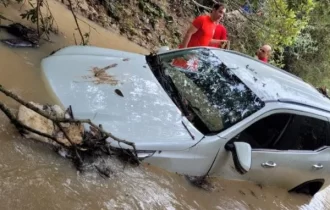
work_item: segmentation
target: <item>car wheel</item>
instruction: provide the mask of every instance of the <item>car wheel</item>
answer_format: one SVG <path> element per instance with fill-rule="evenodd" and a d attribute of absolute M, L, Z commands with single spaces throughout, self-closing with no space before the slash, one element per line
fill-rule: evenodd
<path fill-rule="evenodd" d="M 289 189 L 289 193 L 297 193 L 306 194 L 312 196 L 313 196 L 320 190 L 324 183 L 324 179 L 317 179 L 315 180 L 311 180 L 303 183 L 290 190 Z"/>

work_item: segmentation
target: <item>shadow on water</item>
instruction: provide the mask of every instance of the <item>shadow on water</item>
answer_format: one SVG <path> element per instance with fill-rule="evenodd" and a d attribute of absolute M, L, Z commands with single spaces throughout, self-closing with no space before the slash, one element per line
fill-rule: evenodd
<path fill-rule="evenodd" d="M 196 209 L 200 210 L 205 209 L 304 209 L 329 209 L 330 205 L 327 197 L 327 189 L 319 193 L 312 199 L 304 195 L 288 194 L 283 190 L 272 187 L 264 187 L 245 182 L 229 181 L 214 178 L 210 179 L 211 188 L 207 191 L 192 186 L 185 177 L 170 173 L 154 167 L 146 166 L 135 168 L 127 167 L 123 170 L 123 165 L 114 159 L 109 161 L 115 172 L 109 179 L 103 179 L 95 174 L 78 174 L 69 161 L 56 154 L 45 145 L 18 137 L 9 125 L 5 116 L 0 114 L 1 121 L 0 128 L 0 205 L 2 210 L 23 209 L 67 209 L 71 210 L 98 209 Z M 53 36 L 54 43 L 43 44 L 39 49 L 12 49 L 2 44 L 0 46 L 0 83 L 26 99 L 41 103 L 54 103 L 54 99 L 48 93 L 42 81 L 39 68 L 40 60 L 54 50 L 69 44 L 73 44 L 74 21 L 69 11 L 59 3 L 54 1 L 49 2 L 63 36 Z M 91 44 L 97 46 L 108 47 L 142 53 L 147 53 L 147 51 L 130 42 L 95 25 L 98 31 L 91 35 Z M 5 9 L 0 7 L 2 14 L 14 20 L 20 20 L 17 10 L 20 6 L 15 5 Z M 16 104 L 1 95 L 0 100 L 5 102 L 13 108 L 17 108 Z M 1 30 L 0 38 L 11 37 Z"/>

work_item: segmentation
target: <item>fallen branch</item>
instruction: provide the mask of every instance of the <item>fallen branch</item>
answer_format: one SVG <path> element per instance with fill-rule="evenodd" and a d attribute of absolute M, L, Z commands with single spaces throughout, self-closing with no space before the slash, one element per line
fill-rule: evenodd
<path fill-rule="evenodd" d="M 0 19 L 2 19 L 10 22 L 14 22 L 14 21 L 9 19 L 6 17 L 0 14 Z"/>
<path fill-rule="evenodd" d="M 58 141 L 57 140 L 54 136 L 49 135 L 34 129 L 30 127 L 23 124 L 23 123 L 16 119 L 16 118 L 11 112 L 4 104 L 0 102 L 0 110 L 8 117 L 11 122 L 18 130 L 20 134 L 24 134 L 24 129 L 42 136 L 50 139 L 64 147 L 66 147 L 67 146 Z"/>
<path fill-rule="evenodd" d="M 80 18 L 77 17 L 78 20 L 86 24 L 87 26 L 88 24 L 88 27 L 93 29 L 96 33 L 100 34 L 95 27 L 92 26 L 88 23 Z"/>
<path fill-rule="evenodd" d="M 83 35 L 80 28 L 77 18 L 76 14 L 74 12 L 71 0 L 68 0 L 70 10 L 74 18 L 75 22 L 77 26 L 77 29 L 81 37 L 82 43 L 84 45 L 88 44 L 86 43 Z"/>
<path fill-rule="evenodd" d="M 212 8 L 205 6 L 199 3 L 194 0 L 190 0 L 197 6 L 203 8 L 207 10 L 210 10 L 211 12 Z"/>
<path fill-rule="evenodd" d="M 7 90 L 0 84 L 0 92 L 1 92 L 22 105 L 21 106 L 18 113 L 27 113 L 24 115 L 18 115 L 18 118 L 14 116 L 8 108 L 4 104 L 0 102 L 0 110 L 8 117 L 10 121 L 17 129 L 22 136 L 29 138 L 34 138 L 38 137 L 38 140 L 49 143 L 48 139 L 52 140 L 52 142 L 56 143 L 67 151 L 69 155 L 67 155 L 74 163 L 78 170 L 82 170 L 87 160 L 91 164 L 101 156 L 110 156 L 114 154 L 128 162 L 131 161 L 139 165 L 139 161 L 134 143 L 116 137 L 103 129 L 101 125 L 98 126 L 89 119 L 74 119 L 72 111 L 70 106 L 68 110 L 64 112 L 58 118 L 58 115 L 54 115 L 55 109 L 54 107 L 46 105 L 41 109 L 31 103 L 26 102 L 18 96 Z M 123 143 L 132 147 L 132 149 L 114 148 L 109 145 L 107 141 L 105 141 L 109 138 L 119 143 Z M 38 118 L 37 122 L 44 123 L 46 127 L 40 126 L 47 134 L 27 125 L 36 125 L 29 122 L 29 120 Z M 105 173 L 110 173 L 108 168 L 104 168 L 104 166 L 94 167 L 101 175 Z M 90 125 L 90 130 L 81 132 L 80 130 L 83 123 L 86 123 Z M 30 137 L 26 137 L 30 132 L 46 138 L 40 140 L 39 136 Z M 74 125 L 78 127 L 79 134 L 77 138 L 76 131 L 69 129 L 74 129 Z M 65 138 L 59 137 L 62 132 Z M 51 121 L 56 126 L 52 127 Z M 50 109 L 51 113 L 45 112 Z M 22 118 L 22 116 L 29 116 L 25 118 Z M 49 123 L 51 127 L 47 126 Z M 72 136 L 75 139 L 71 139 Z M 18 120 L 23 119 L 23 121 Z"/>
<path fill-rule="evenodd" d="M 41 110 L 30 103 L 26 102 L 18 96 L 7 90 L 1 85 L 0 86 L 0 92 L 4 93 L 7 96 L 13 99 L 19 103 L 32 110 L 44 117 L 54 122 L 59 123 L 86 123 L 90 125 L 106 135 L 106 136 L 111 138 L 117 142 L 126 144 L 130 146 L 135 150 L 135 144 L 132 142 L 118 138 L 111 134 L 112 133 L 107 132 L 102 128 L 93 123 L 90 119 L 79 119 L 63 118 L 59 118 L 51 116 L 45 112 L 46 111 Z"/>
<path fill-rule="evenodd" d="M 37 29 L 38 37 L 40 40 L 40 32 L 39 19 L 39 15 L 41 15 L 40 12 L 41 12 L 40 9 L 41 0 L 37 0 L 36 13 L 37 13 L 36 17 L 37 15 L 36 25 L 37 23 Z"/>

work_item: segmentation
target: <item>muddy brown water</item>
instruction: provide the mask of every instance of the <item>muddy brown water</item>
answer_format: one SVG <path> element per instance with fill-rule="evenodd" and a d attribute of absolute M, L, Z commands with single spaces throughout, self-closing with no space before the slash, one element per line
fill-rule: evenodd
<path fill-rule="evenodd" d="M 153 166 L 144 165 L 137 168 L 125 167 L 114 160 L 112 164 L 115 172 L 109 179 L 104 179 L 95 174 L 79 174 L 68 160 L 64 159 L 46 146 L 20 137 L 13 130 L 5 116 L 0 114 L 0 210 L 59 209 L 77 210 L 102 209 L 142 209 L 164 209 L 168 210 L 177 209 L 213 209 L 217 210 L 230 209 L 330 209 L 330 204 L 328 194 L 329 188 L 318 193 L 312 198 L 303 195 L 289 194 L 285 190 L 272 187 L 260 187 L 252 183 L 226 180 L 216 178 L 210 179 L 212 187 L 208 192 L 193 186 L 182 176 L 165 171 Z M 59 3 L 54 1 L 49 1 L 51 7 L 62 35 L 52 36 L 53 43 L 46 43 L 38 49 L 12 49 L 0 43 L 0 83 L 27 100 L 42 103 L 56 103 L 43 83 L 39 66 L 41 59 L 60 47 L 73 44 L 74 21 L 69 11 Z M 148 51 L 84 19 L 96 28 L 98 32 L 92 31 L 91 41 L 92 45 L 146 54 Z M 14 20 L 20 20 L 18 10 L 21 5 L 14 5 L 6 8 L 0 6 L 0 13 Z M 10 106 L 14 111 L 18 105 L 1 94 L 0 100 Z M 0 31 L 0 38 L 10 37 L 4 31 Z M 88 26 L 83 24 L 82 28 L 86 30 Z"/>

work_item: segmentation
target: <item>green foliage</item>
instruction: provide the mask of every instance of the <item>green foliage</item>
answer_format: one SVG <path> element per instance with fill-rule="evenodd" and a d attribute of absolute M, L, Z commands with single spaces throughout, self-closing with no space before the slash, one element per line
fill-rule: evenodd
<path fill-rule="evenodd" d="M 298 8 L 289 8 L 288 3 L 284 0 L 267 0 L 267 6 L 265 9 L 265 24 L 269 29 L 270 34 L 264 37 L 268 42 L 275 46 L 291 46 L 295 41 L 297 37 L 301 31 L 303 29 L 307 26 L 309 19 L 309 12 L 313 9 L 314 5 L 313 0 L 307 0 L 299 5 L 297 4 Z M 301 15 L 301 11 L 304 11 L 304 15 Z"/>
<path fill-rule="evenodd" d="M 31 0 L 28 0 L 28 2 L 31 8 L 30 8 L 26 10 L 22 13 L 20 15 L 22 19 L 24 19 L 28 20 L 37 25 L 37 29 L 39 38 L 44 34 L 46 35 L 49 40 L 50 31 L 51 32 L 57 33 L 58 32 L 56 28 L 54 26 L 54 21 L 55 23 L 54 17 L 53 17 L 49 6 L 47 0 L 37 0 L 36 2 Z M 85 33 L 82 33 L 80 29 L 77 21 L 76 21 L 77 25 L 77 29 L 79 32 L 81 39 L 82 40 L 80 44 L 83 45 L 87 45 L 89 42 L 90 35 L 90 31 Z M 42 13 L 41 7 L 46 7 L 46 15 L 43 11 Z M 26 1 L 22 0 L 14 0 L 18 3 L 23 3 Z M 76 20 L 76 17 L 74 12 L 72 8 L 70 8 L 75 19 Z M 5 0 L 0 0 L 1 1 L 5 4 Z M 71 0 L 69 0 L 71 4 L 72 4 Z"/>
<path fill-rule="evenodd" d="M 289 52 L 287 56 L 291 58 L 287 64 L 289 68 L 288 69 L 294 73 L 302 77 L 307 81 L 313 84 L 318 86 L 323 85 L 330 85 L 330 59 L 329 61 L 330 53 L 330 17 L 329 4 L 328 0 L 318 0 L 315 4 L 315 8 L 310 14 L 310 18 L 309 25 L 305 28 L 297 39 L 295 43 L 290 50 L 290 54 Z"/>
<path fill-rule="evenodd" d="M 314 0 L 249 0 L 254 12 L 245 16 L 247 19 L 244 24 L 239 24 L 234 20 L 232 24 L 228 27 L 233 49 L 237 50 L 250 55 L 254 55 L 259 46 L 269 43 L 274 51 L 271 61 L 269 62 L 283 69 L 284 52 L 286 47 L 295 46 L 293 45 L 300 46 L 299 49 L 308 46 L 310 51 L 314 51 L 317 47 L 310 36 L 305 34 L 301 34 L 308 26 L 310 19 L 310 15 L 315 6 Z M 238 8 L 245 2 L 235 0 L 230 3 L 232 7 Z M 299 57 L 298 53 L 296 56 Z"/>
<path fill-rule="evenodd" d="M 22 18 L 23 19 L 31 20 L 32 23 L 36 23 L 38 19 L 38 15 L 37 8 L 33 8 L 33 9 L 26 10 L 25 13 L 20 14 L 20 15 Z"/>

